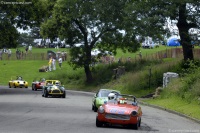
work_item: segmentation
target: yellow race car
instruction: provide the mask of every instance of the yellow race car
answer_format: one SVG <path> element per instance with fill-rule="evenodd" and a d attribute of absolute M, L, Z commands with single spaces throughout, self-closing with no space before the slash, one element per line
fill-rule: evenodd
<path fill-rule="evenodd" d="M 23 80 L 21 76 L 17 76 L 17 77 L 14 81 L 12 77 L 11 78 L 11 79 L 8 84 L 9 88 L 14 87 L 15 88 L 19 87 L 20 88 L 24 88 L 22 87 L 28 88 L 28 82 L 24 80 Z"/>

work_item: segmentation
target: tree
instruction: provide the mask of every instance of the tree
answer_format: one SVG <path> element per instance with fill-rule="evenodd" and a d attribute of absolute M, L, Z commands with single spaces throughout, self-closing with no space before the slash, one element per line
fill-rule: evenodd
<path fill-rule="evenodd" d="M 19 36 L 19 34 L 15 27 L 11 25 L 8 21 L 1 21 L 0 24 L 0 49 L 5 47 L 8 48 L 14 47 L 14 49 L 17 45 L 17 40 Z"/>
<path fill-rule="evenodd" d="M 27 46 L 31 44 L 33 44 L 34 39 L 33 38 L 32 36 L 27 33 L 21 33 L 19 37 L 18 42 L 19 44 L 23 44 L 23 43 L 27 45 Z"/>
<path fill-rule="evenodd" d="M 48 14 L 46 8 L 46 0 L 33 0 L 30 2 L 22 2 L 21 0 L 18 0 L 14 1 L 1 1 L 0 8 L 0 36 L 0 46 L 5 45 L 11 47 L 17 47 L 17 40 L 19 36 L 19 33 L 17 32 L 17 28 L 20 28 L 25 30 L 29 27 L 32 28 L 33 26 L 37 26 L 39 27 L 41 22 L 42 22 L 47 14 Z"/>
<path fill-rule="evenodd" d="M 35 39 L 41 38 L 40 31 L 40 27 L 35 26 L 37 27 L 32 27 L 30 33 L 31 36 Z"/>
<path fill-rule="evenodd" d="M 125 48 L 132 52 L 137 51 L 140 46 L 136 39 L 136 32 L 132 26 L 127 24 L 133 24 L 132 20 L 128 18 L 128 15 L 125 11 L 125 6 L 129 4 L 130 0 L 67 0 L 57 0 L 53 9 L 52 17 L 42 24 L 41 30 L 42 35 L 46 37 L 53 37 L 57 34 L 61 39 L 65 39 L 66 43 L 71 46 L 71 63 L 75 68 L 79 67 L 83 67 L 85 71 L 87 82 L 92 82 L 93 80 L 92 74 L 90 68 L 90 64 L 94 61 L 91 55 L 91 50 L 96 47 L 104 51 L 105 49 L 115 54 L 117 48 L 122 48 L 125 52 Z M 76 44 L 81 44 L 81 47 L 76 47 Z"/>
<path fill-rule="evenodd" d="M 199 29 L 200 19 L 200 1 L 198 0 L 133 0 L 133 4 L 129 5 L 129 10 L 132 14 L 134 19 L 137 14 L 137 20 L 139 20 L 142 28 L 143 29 L 145 30 L 147 34 L 152 34 L 156 35 L 151 31 L 160 33 L 164 30 L 170 30 L 163 26 L 167 24 L 168 24 L 169 20 L 175 20 L 177 25 L 180 37 L 180 42 L 182 46 L 184 59 L 185 61 L 189 59 L 189 60 L 193 60 L 194 59 L 193 55 L 193 51 L 191 43 L 192 39 L 190 35 L 189 34 L 189 30 L 193 28 L 198 29 Z"/>

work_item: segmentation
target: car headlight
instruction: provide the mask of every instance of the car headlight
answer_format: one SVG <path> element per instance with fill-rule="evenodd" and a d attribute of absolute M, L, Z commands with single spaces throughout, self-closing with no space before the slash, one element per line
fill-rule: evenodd
<path fill-rule="evenodd" d="M 134 116 L 136 116 L 138 114 L 137 111 L 132 111 L 131 115 Z"/>
<path fill-rule="evenodd" d="M 98 110 L 99 113 L 104 113 L 105 111 L 103 107 L 104 106 L 100 106 Z"/>

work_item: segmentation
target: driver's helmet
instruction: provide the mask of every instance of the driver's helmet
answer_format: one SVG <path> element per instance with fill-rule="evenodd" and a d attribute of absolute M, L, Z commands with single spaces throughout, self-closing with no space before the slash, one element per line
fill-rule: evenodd
<path fill-rule="evenodd" d="M 44 82 L 45 82 L 45 78 L 42 78 L 41 81 Z"/>
<path fill-rule="evenodd" d="M 57 81 L 56 80 L 55 85 L 60 85 L 60 83 L 61 82 Z"/>
<path fill-rule="evenodd" d="M 17 77 L 18 80 L 22 80 L 22 77 L 20 76 Z"/>
<path fill-rule="evenodd" d="M 115 100 L 116 98 L 116 94 L 114 93 L 110 93 L 108 96 L 108 100 Z"/>

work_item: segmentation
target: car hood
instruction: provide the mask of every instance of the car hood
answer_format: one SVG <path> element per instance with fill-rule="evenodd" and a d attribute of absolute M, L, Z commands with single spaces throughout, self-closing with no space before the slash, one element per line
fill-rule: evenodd
<path fill-rule="evenodd" d="M 49 90 L 59 90 L 61 89 L 55 88 L 46 88 Z"/>
<path fill-rule="evenodd" d="M 23 84 L 27 81 L 17 80 L 12 81 L 14 82 L 18 82 L 19 84 Z"/>
<path fill-rule="evenodd" d="M 136 106 L 129 104 L 122 104 L 112 103 L 108 103 L 110 104 L 105 104 L 104 107 L 106 113 L 119 114 L 131 114 L 133 110 L 134 111 L 138 111 L 139 107 L 140 106 Z"/>
<path fill-rule="evenodd" d="M 64 89 L 54 88 L 46 88 L 49 90 L 54 91 L 52 90 L 57 90 L 66 91 Z"/>
<path fill-rule="evenodd" d="M 96 98 L 96 103 L 101 103 L 102 104 L 106 101 L 108 101 L 108 97 L 100 97 Z"/>

